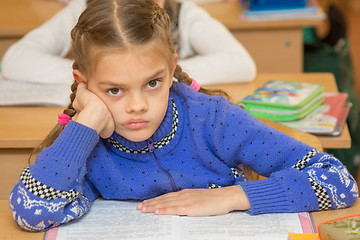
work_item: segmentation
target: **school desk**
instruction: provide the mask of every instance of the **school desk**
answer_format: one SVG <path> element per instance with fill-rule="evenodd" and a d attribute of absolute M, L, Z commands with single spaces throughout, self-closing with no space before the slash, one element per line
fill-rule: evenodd
<path fill-rule="evenodd" d="M 28 158 L 33 148 L 37 146 L 50 131 L 57 122 L 57 115 L 62 112 L 63 108 L 47 107 L 0 107 L 0 195 L 0 199 L 7 199 L 13 187 L 18 180 L 18 177 L 24 167 L 28 165 Z M 335 80 L 332 74 L 328 73 L 304 73 L 300 74 L 259 74 L 254 81 L 250 83 L 224 84 L 207 86 L 210 88 L 222 88 L 230 94 L 232 102 L 235 102 L 247 93 L 266 81 L 270 79 L 281 79 L 312 82 L 323 85 L 328 92 L 336 92 L 337 88 Z M 318 137 L 323 148 L 349 148 L 351 144 L 351 139 L 346 125 L 339 137 Z"/>
<path fill-rule="evenodd" d="M 31 30 L 39 26 L 44 22 L 50 18 L 64 6 L 57 0 L 0 0 L 0 59 L 1 59 L 7 48 L 12 44 L 18 40 L 25 34 Z"/>
<path fill-rule="evenodd" d="M 232 33 L 245 47 L 254 59 L 259 73 L 290 73 L 303 72 L 303 27 L 314 27 L 321 35 L 327 30 L 326 19 L 309 19 L 287 20 L 270 20 L 246 21 L 240 18 L 243 10 L 238 0 L 224 0 L 222 1 L 209 2 L 200 5 L 214 17 L 224 24 Z"/>
<path fill-rule="evenodd" d="M 30 233 L 22 230 L 17 226 L 12 217 L 8 204 L 8 200 L 0 200 L 0 225 L 2 230 L 0 232 L 0 239 L 6 239 L 37 240 L 42 240 L 44 236 L 44 232 L 36 233 Z M 356 203 L 352 207 L 344 209 L 323 211 L 319 212 L 313 212 L 312 215 L 314 219 L 315 226 L 323 222 L 333 219 L 353 215 L 360 212 L 360 200 L 358 199 Z"/>
<path fill-rule="evenodd" d="M 319 19 L 299 20 L 263 21 L 250 22 L 241 20 L 240 15 L 243 10 L 240 5 L 238 0 L 225 0 L 217 2 L 211 2 L 199 4 L 214 17 L 224 24 L 232 33 L 246 48 L 255 60 L 257 67 L 259 73 L 276 73 L 280 72 L 289 73 L 299 73 L 303 71 L 303 37 L 302 28 L 306 26 L 320 28 L 324 25 L 324 21 Z M 8 47 L 32 29 L 43 23 L 63 7 L 57 0 L 0 0 L 0 60 Z"/>

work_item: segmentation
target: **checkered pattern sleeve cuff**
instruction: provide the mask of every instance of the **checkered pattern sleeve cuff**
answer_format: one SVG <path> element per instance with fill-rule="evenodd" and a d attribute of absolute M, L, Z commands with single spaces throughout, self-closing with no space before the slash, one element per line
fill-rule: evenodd
<path fill-rule="evenodd" d="M 324 210 L 331 209 L 332 204 L 329 196 L 325 188 L 323 187 L 313 179 L 311 177 L 307 177 L 317 198 L 319 205 L 319 210 Z M 312 157 L 313 157 L 320 152 L 316 149 L 313 149 L 292 167 L 302 172 L 305 169 Z"/>
<path fill-rule="evenodd" d="M 52 200 L 60 198 L 65 198 L 69 200 L 71 202 L 73 201 L 81 195 L 85 200 L 88 204 L 90 207 L 90 204 L 87 198 L 80 193 L 72 189 L 68 191 L 63 191 L 55 189 L 44 184 L 39 181 L 36 180 L 31 174 L 29 170 L 29 168 L 25 168 L 22 173 L 20 177 L 20 178 L 22 182 L 29 192 L 41 198 L 48 200 Z"/>

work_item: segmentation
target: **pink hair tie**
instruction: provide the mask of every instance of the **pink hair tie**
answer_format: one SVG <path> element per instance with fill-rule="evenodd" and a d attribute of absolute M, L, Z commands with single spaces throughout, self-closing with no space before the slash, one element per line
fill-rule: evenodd
<path fill-rule="evenodd" d="M 65 126 L 65 125 L 69 124 L 68 123 L 72 118 L 68 115 L 64 113 L 60 114 L 58 116 L 58 123 Z"/>
<path fill-rule="evenodd" d="M 200 85 L 195 81 L 197 80 L 195 80 L 192 78 L 191 77 L 192 83 L 191 81 L 190 87 L 197 91 L 199 91 L 200 87 Z"/>

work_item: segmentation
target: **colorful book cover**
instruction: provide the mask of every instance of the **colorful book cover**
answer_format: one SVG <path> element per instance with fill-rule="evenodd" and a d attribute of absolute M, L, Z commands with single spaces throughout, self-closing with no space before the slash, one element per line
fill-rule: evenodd
<path fill-rule="evenodd" d="M 310 83 L 302 82 L 297 82 L 278 80 L 270 80 L 262 86 L 251 93 L 243 99 L 243 102 L 247 102 L 252 101 L 260 103 L 282 106 L 290 108 L 301 104 L 314 93 L 318 92 L 318 90 L 322 88 L 320 85 Z"/>
<path fill-rule="evenodd" d="M 299 82 L 280 80 L 271 80 L 252 92 L 244 98 L 239 101 L 238 104 L 243 105 L 248 112 L 257 117 L 263 118 L 274 121 L 290 121 L 302 118 L 322 103 L 323 99 L 321 94 L 323 90 L 323 86 L 317 84 L 305 82 Z"/>
<path fill-rule="evenodd" d="M 323 93 L 324 99 L 323 103 L 305 117 L 298 120 L 285 122 L 279 122 L 285 125 L 291 127 L 296 128 L 305 132 L 313 133 L 318 134 L 332 135 L 338 123 L 342 123 L 340 131 L 336 131 L 336 134 L 341 132 L 342 127 L 345 122 L 348 112 L 349 108 L 347 104 L 345 104 L 347 99 L 347 93 Z"/>

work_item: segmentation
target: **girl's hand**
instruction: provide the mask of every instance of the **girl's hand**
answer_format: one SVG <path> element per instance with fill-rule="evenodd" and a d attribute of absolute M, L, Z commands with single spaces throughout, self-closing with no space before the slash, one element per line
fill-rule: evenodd
<path fill-rule="evenodd" d="M 103 138 L 107 138 L 111 136 L 115 129 L 115 124 L 112 116 L 110 112 L 104 102 L 96 95 L 87 89 L 87 84 L 83 83 L 79 83 L 77 90 L 75 99 L 73 103 L 73 107 L 78 112 L 77 116 L 76 121 L 97 131 L 98 134 Z"/>
<path fill-rule="evenodd" d="M 170 193 L 151 199 L 143 201 L 137 205 L 137 209 L 145 213 L 154 213 L 158 215 L 175 215 L 198 216 L 223 215 L 235 210 L 245 210 L 250 209 L 250 204 L 246 195 L 240 186 L 231 186 L 215 189 L 188 189 L 177 192 Z"/>

